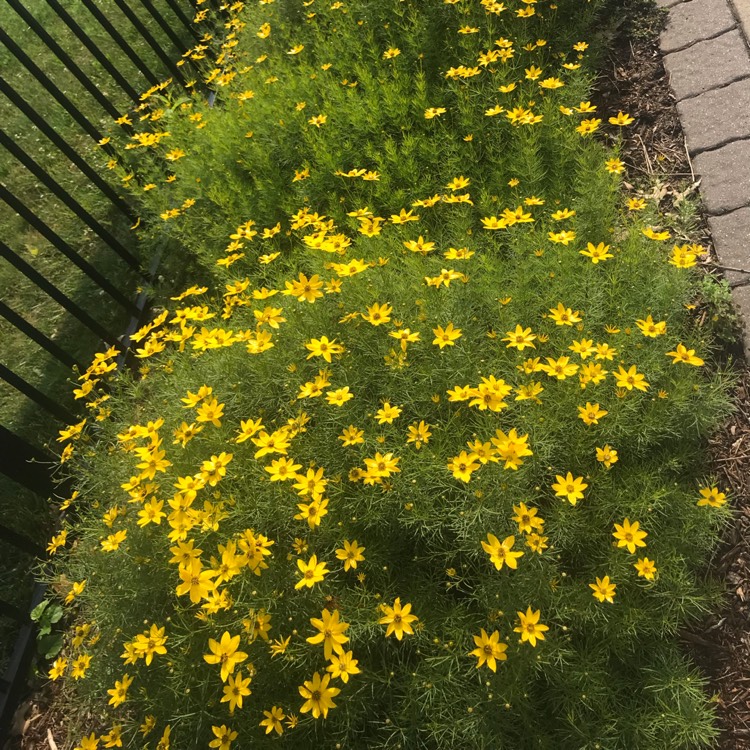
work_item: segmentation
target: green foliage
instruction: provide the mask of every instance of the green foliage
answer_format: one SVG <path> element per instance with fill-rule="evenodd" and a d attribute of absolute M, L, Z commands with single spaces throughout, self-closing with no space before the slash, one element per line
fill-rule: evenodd
<path fill-rule="evenodd" d="M 695 248 L 669 252 L 654 225 L 623 205 L 615 156 L 586 131 L 588 85 L 582 41 L 596 3 L 559 2 L 525 17 L 465 3 L 361 2 L 309 7 L 280 0 L 234 11 L 207 77 L 219 91 L 215 104 L 154 92 L 145 109 L 151 120 L 122 153 L 122 171 L 136 174 L 145 212 L 164 216 L 159 231 L 179 241 L 201 270 L 188 290 L 135 336 L 139 373 L 110 374 L 112 353 L 101 354 L 82 379 L 98 421 L 71 431 L 64 456 L 79 489 L 50 577 L 79 587 L 71 598 L 78 617 L 56 669 L 98 722 L 72 731 L 121 736 L 126 747 L 167 746 L 239 746 L 432 748 L 676 750 L 708 746 L 715 733 L 702 681 L 678 650 L 675 633 L 717 601 L 702 569 L 730 512 L 705 467 L 702 442 L 728 412 L 728 376 L 702 365 L 714 346 L 710 333 L 693 324 Z M 346 623 L 341 648 L 359 663 L 347 680 L 332 677 L 334 707 L 315 702 L 311 681 L 338 669 L 314 635 L 330 616 Z M 445 74 L 504 44 L 515 54 L 477 66 L 477 75 Z M 225 699 L 239 673 L 253 691 L 232 713 Z M 355 540 L 363 554 L 353 569 L 343 563 Z M 286 460 L 295 462 L 293 481 L 276 481 Z M 623 529 L 637 520 L 645 537 L 628 540 Z M 593 597 L 604 578 L 617 586 L 608 596 Z M 328 565 L 306 584 L 303 570 Z M 523 521 L 531 508 L 544 523 Z M 594 404 L 607 412 L 591 420 Z"/>

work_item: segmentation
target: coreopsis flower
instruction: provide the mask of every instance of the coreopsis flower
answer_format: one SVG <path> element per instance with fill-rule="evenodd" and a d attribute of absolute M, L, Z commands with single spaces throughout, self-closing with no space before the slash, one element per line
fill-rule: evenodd
<path fill-rule="evenodd" d="M 397 596 L 392 607 L 384 604 L 379 605 L 383 615 L 379 620 L 379 624 L 387 624 L 386 636 L 395 635 L 398 641 L 402 640 L 404 634 L 415 634 L 411 623 L 418 622 L 418 617 L 411 613 L 411 604 L 407 603 L 402 606 L 400 600 Z"/>
<path fill-rule="evenodd" d="M 333 678 L 337 679 L 341 679 L 343 683 L 348 683 L 350 675 L 362 673 L 358 666 L 358 660 L 353 658 L 353 651 L 345 651 L 347 652 L 333 654 L 330 659 L 331 663 L 326 668 Z"/>
<path fill-rule="evenodd" d="M 344 429 L 338 439 L 341 440 L 344 446 L 351 446 L 364 443 L 364 430 L 360 429 L 353 425 L 350 425 Z"/>
<path fill-rule="evenodd" d="M 329 404 L 337 406 L 342 406 L 354 397 L 354 394 L 350 392 L 349 386 L 344 386 L 344 387 L 330 391 L 326 395 L 326 400 Z"/>
<path fill-rule="evenodd" d="M 639 560 L 633 564 L 639 577 L 643 577 L 647 580 L 654 580 L 657 572 L 657 569 L 654 561 L 646 557 L 637 559 Z"/>
<path fill-rule="evenodd" d="M 586 249 L 579 251 L 580 254 L 590 258 L 591 262 L 596 265 L 598 263 L 614 257 L 609 251 L 609 245 L 605 245 L 602 241 L 595 246 L 593 243 L 589 242 Z"/>
<path fill-rule="evenodd" d="M 581 315 L 579 311 L 574 311 L 570 308 L 566 308 L 561 301 L 556 308 L 549 309 L 551 319 L 559 326 L 566 325 L 570 326 L 581 321 Z"/>
<path fill-rule="evenodd" d="M 512 569 L 517 569 L 518 565 L 518 559 L 525 554 L 521 551 L 516 551 L 512 550 L 515 540 L 515 536 L 508 536 L 501 543 L 495 535 L 487 533 L 487 541 L 481 541 L 481 546 L 490 557 L 490 560 L 498 571 L 505 565 Z"/>
<path fill-rule="evenodd" d="M 365 547 L 359 545 L 356 540 L 350 541 L 344 539 L 343 548 L 340 548 L 335 551 L 336 557 L 344 562 L 344 570 L 347 572 L 352 569 L 356 569 L 359 562 L 363 562 L 365 558 L 363 554 Z"/>
<path fill-rule="evenodd" d="M 74 680 L 78 680 L 84 678 L 86 674 L 86 672 L 90 665 L 92 657 L 88 654 L 81 654 L 72 661 L 70 673 Z"/>
<path fill-rule="evenodd" d="M 117 707 L 126 701 L 128 689 L 134 680 L 128 674 L 124 674 L 121 680 L 116 680 L 114 688 L 106 690 L 110 698 L 107 704 Z"/>
<path fill-rule="evenodd" d="M 446 113 L 447 109 L 440 107 L 432 107 L 425 110 L 424 115 L 425 119 L 433 119 L 441 115 Z"/>
<path fill-rule="evenodd" d="M 583 477 L 574 477 L 571 472 L 567 472 L 567 476 L 556 475 L 556 482 L 552 484 L 552 488 L 555 492 L 556 496 L 566 500 L 575 506 L 578 501 L 584 498 L 584 490 L 589 486 L 584 482 Z"/>
<path fill-rule="evenodd" d="M 633 211 L 640 211 L 646 209 L 646 201 L 641 198 L 629 198 L 627 204 L 628 210 Z"/>
<path fill-rule="evenodd" d="M 607 444 L 602 448 L 596 447 L 596 460 L 604 464 L 605 468 L 609 469 L 615 463 L 619 460 L 617 451 Z"/>
<path fill-rule="evenodd" d="M 216 589 L 216 584 L 213 579 L 217 576 L 216 571 L 210 570 L 203 570 L 203 565 L 199 558 L 193 556 L 188 563 L 184 565 L 180 564 L 178 570 L 181 582 L 176 588 L 176 595 L 181 596 L 188 594 L 192 603 L 198 603 Z"/>
<path fill-rule="evenodd" d="M 317 555 L 313 555 L 306 564 L 302 559 L 297 560 L 297 565 L 302 575 L 301 579 L 295 584 L 295 589 L 300 589 L 304 587 L 312 588 L 315 584 L 324 580 L 326 574 L 330 572 L 327 567 L 327 563 L 323 562 L 318 562 Z"/>
<path fill-rule="evenodd" d="M 629 391 L 635 388 L 642 391 L 646 391 L 649 387 L 649 383 L 645 379 L 644 375 L 637 372 L 636 365 L 633 365 L 626 371 L 622 365 L 613 373 L 616 379 L 616 384 L 618 388 L 624 388 Z"/>
<path fill-rule="evenodd" d="M 593 404 L 588 401 L 585 406 L 577 406 L 579 418 L 587 425 L 597 425 L 600 419 L 610 413 L 606 410 L 602 409 L 598 403 Z"/>
<path fill-rule="evenodd" d="M 240 670 L 235 676 L 229 675 L 227 682 L 223 687 L 223 695 L 219 703 L 229 703 L 230 714 L 233 714 L 236 708 L 242 708 L 243 702 L 243 698 L 249 696 L 252 692 L 250 688 L 251 681 L 251 677 L 244 678 Z"/>
<path fill-rule="evenodd" d="M 49 678 L 54 681 L 63 676 L 68 666 L 68 660 L 63 657 L 57 657 L 53 663 L 48 673 Z"/>
<path fill-rule="evenodd" d="M 497 661 L 503 661 L 507 660 L 507 644 L 499 642 L 499 631 L 493 631 L 492 635 L 488 635 L 482 627 L 480 636 L 474 635 L 473 638 L 476 648 L 468 654 L 477 657 L 477 661 L 476 668 L 478 669 L 485 665 L 492 671 L 496 673 Z"/>
<path fill-rule="evenodd" d="M 414 445 L 415 449 L 419 450 L 422 446 L 427 444 L 432 434 L 430 430 L 430 426 L 422 420 L 420 422 L 410 425 L 407 429 L 408 434 L 406 442 Z"/>
<path fill-rule="evenodd" d="M 274 705 L 269 711 L 264 710 L 263 714 L 265 718 L 261 721 L 259 725 L 265 728 L 265 735 L 275 731 L 279 736 L 284 732 L 282 722 L 286 717 L 282 708 Z"/>
<path fill-rule="evenodd" d="M 605 161 L 605 169 L 609 172 L 615 174 L 621 174 L 624 170 L 625 164 L 618 158 L 613 158 Z"/>
<path fill-rule="evenodd" d="M 631 124 L 636 120 L 628 114 L 619 111 L 617 115 L 609 118 L 608 122 L 613 125 L 620 126 L 626 126 Z"/>
<path fill-rule="evenodd" d="M 673 360 L 672 364 L 682 363 L 697 366 L 701 366 L 705 364 L 703 359 L 695 355 L 695 349 L 688 349 L 681 343 L 677 345 L 676 350 L 672 351 L 666 353 L 666 356 L 671 356 Z"/>
<path fill-rule="evenodd" d="M 314 500 L 320 500 L 329 482 L 324 476 L 324 470 L 322 466 L 317 469 L 313 468 L 309 468 L 305 474 L 296 476 L 297 481 L 293 486 L 296 492 L 301 496 L 309 496 Z"/>
<path fill-rule="evenodd" d="M 393 310 L 392 306 L 386 303 L 382 304 L 376 303 L 367 308 L 367 314 L 362 313 L 361 317 L 372 325 L 377 326 L 390 322 L 391 318 L 391 314 Z"/>
<path fill-rule="evenodd" d="M 332 699 L 342 691 L 338 688 L 328 687 L 332 676 L 326 673 L 322 678 L 317 671 L 313 676 L 312 680 L 305 681 L 303 685 L 298 688 L 300 695 L 306 700 L 300 709 L 301 713 L 311 712 L 314 719 L 318 719 L 321 715 L 326 719 L 329 709 L 337 707 Z"/>
<path fill-rule="evenodd" d="M 478 463 L 478 457 L 473 453 L 468 453 L 462 450 L 459 455 L 451 458 L 447 465 L 448 470 L 452 472 L 454 478 L 464 482 L 469 482 L 473 473 L 480 468 L 480 463 Z"/>
<path fill-rule="evenodd" d="M 99 738 L 96 737 L 95 733 L 92 732 L 88 737 L 84 736 L 81 740 L 79 745 L 74 748 L 74 750 L 97 750 L 99 746 Z"/>
<path fill-rule="evenodd" d="M 524 348 L 536 348 L 533 342 L 537 337 L 530 327 L 524 328 L 519 324 L 517 324 L 515 330 L 506 332 L 506 337 L 501 340 L 507 343 L 506 348 L 515 348 L 522 352 Z"/>
<path fill-rule="evenodd" d="M 671 234 L 668 230 L 664 230 L 658 233 L 653 227 L 648 227 L 642 230 L 642 234 L 652 240 L 657 241 L 664 241 L 670 238 Z"/>
<path fill-rule="evenodd" d="M 517 615 L 519 619 L 519 626 L 514 628 L 514 632 L 519 633 L 521 638 L 521 643 L 528 642 L 532 647 L 536 647 L 537 641 L 545 640 L 544 633 L 549 630 L 548 626 L 539 622 L 541 614 L 540 610 L 534 611 L 530 605 L 525 613 L 518 610 Z"/>
<path fill-rule="evenodd" d="M 650 314 L 644 319 L 640 319 L 636 321 L 636 325 L 644 336 L 652 338 L 655 338 L 666 333 L 666 321 L 655 322 Z"/>
<path fill-rule="evenodd" d="M 320 290 L 323 286 L 323 282 L 316 273 L 309 278 L 300 272 L 298 280 L 290 281 L 285 282 L 286 289 L 282 293 L 296 297 L 299 302 L 306 301 L 310 303 L 314 303 L 316 299 L 322 298 L 324 295 Z"/>
<path fill-rule="evenodd" d="M 513 510 L 515 514 L 511 519 L 518 525 L 519 533 L 529 534 L 543 529 L 544 525 L 544 520 L 538 516 L 538 509 L 531 507 L 527 507 L 525 503 L 521 502 L 518 506 L 513 505 Z"/>
<path fill-rule="evenodd" d="M 613 603 L 616 589 L 616 584 L 611 582 L 609 576 L 605 576 L 602 578 L 597 577 L 595 583 L 589 585 L 593 592 L 593 596 L 600 602 L 606 602 Z"/>
<path fill-rule="evenodd" d="M 433 331 L 435 338 L 432 343 L 439 346 L 441 350 L 446 346 L 454 346 L 456 340 L 462 336 L 462 331 L 458 328 L 454 328 L 453 322 L 449 322 L 445 328 L 441 326 L 437 326 Z"/>
<path fill-rule="evenodd" d="M 700 499 L 696 502 L 699 507 L 708 506 L 718 508 L 726 504 L 727 498 L 725 493 L 720 491 L 714 486 L 700 488 Z"/>
<path fill-rule="evenodd" d="M 210 653 L 204 654 L 203 658 L 206 663 L 213 665 L 220 665 L 221 675 L 222 682 L 226 682 L 229 676 L 234 673 L 235 667 L 248 658 L 248 654 L 238 650 L 240 643 L 240 635 L 232 636 L 228 631 L 224 631 L 219 642 L 209 637 L 208 645 Z"/>
<path fill-rule="evenodd" d="M 220 726 L 213 726 L 211 727 L 214 738 L 208 744 L 210 748 L 214 748 L 217 750 L 230 750 L 231 744 L 238 736 L 238 732 L 232 730 L 224 724 Z"/>
<path fill-rule="evenodd" d="M 332 612 L 327 608 L 322 610 L 321 618 L 311 618 L 310 622 L 319 632 L 312 636 L 307 638 L 306 642 L 314 645 L 323 644 L 324 648 L 324 659 L 330 660 L 334 652 L 338 654 L 344 654 L 344 644 L 350 640 L 344 633 L 349 628 L 349 624 L 339 620 L 340 614 L 338 609 Z"/>
<path fill-rule="evenodd" d="M 332 363 L 332 356 L 342 354 L 345 350 L 342 344 L 337 343 L 336 339 L 329 340 L 327 336 L 321 336 L 321 339 L 312 339 L 305 344 L 305 348 L 310 352 L 306 358 L 309 359 L 319 356 L 323 358 L 327 363 Z"/>
<path fill-rule="evenodd" d="M 286 481 L 297 479 L 297 471 L 303 466 L 300 464 L 296 464 L 293 459 L 289 459 L 285 457 L 278 458 L 280 459 L 273 460 L 269 466 L 264 467 L 264 470 L 269 473 L 271 482 Z"/>
<path fill-rule="evenodd" d="M 645 547 L 647 542 L 643 541 L 647 535 L 647 532 L 641 530 L 638 520 L 631 524 L 628 518 L 625 518 L 622 525 L 615 523 L 614 528 L 613 536 L 617 541 L 617 548 L 624 547 L 632 554 L 635 553 L 637 547 Z"/>

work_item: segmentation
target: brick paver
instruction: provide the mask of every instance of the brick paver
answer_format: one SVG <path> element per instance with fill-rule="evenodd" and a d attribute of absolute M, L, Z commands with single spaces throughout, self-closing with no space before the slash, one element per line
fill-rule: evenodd
<path fill-rule="evenodd" d="M 735 27 L 736 23 L 735 17 L 727 4 L 726 0 L 692 0 L 688 2 L 680 3 L 670 9 L 667 24 L 659 42 L 663 53 L 673 52 L 687 47 L 699 41 L 715 37 Z"/>
<path fill-rule="evenodd" d="M 709 217 L 709 223 L 715 248 L 721 264 L 725 266 L 750 270 L 750 207 L 744 207 L 721 216 Z M 750 282 L 750 274 L 745 274 L 734 271 L 726 271 L 725 274 L 728 281 L 734 283 L 742 281 Z"/>
<path fill-rule="evenodd" d="M 701 191 L 707 212 L 712 215 L 725 213 L 750 204 L 750 140 L 741 140 L 716 149 L 698 154 L 693 161 L 694 170 L 702 178 Z"/>
<path fill-rule="evenodd" d="M 678 103 L 678 110 L 687 141 L 689 153 L 693 155 L 705 150 L 715 148 L 734 140 L 750 137 L 750 78 L 731 83 L 727 86 L 706 92 L 696 97 L 686 99 Z"/>
<path fill-rule="evenodd" d="M 678 100 L 697 95 L 742 78 L 750 77 L 750 56 L 744 40 L 739 30 L 735 29 L 713 39 L 698 42 L 687 49 L 665 55 L 664 62 L 673 89 Z"/>

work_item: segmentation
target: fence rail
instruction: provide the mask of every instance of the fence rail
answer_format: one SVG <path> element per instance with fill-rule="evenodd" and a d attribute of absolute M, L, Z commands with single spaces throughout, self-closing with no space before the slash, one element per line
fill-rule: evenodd
<path fill-rule="evenodd" d="M 139 84 L 124 73 L 115 56 L 119 55 L 137 70 L 146 89 L 169 77 L 184 85 L 183 67 L 176 63 L 201 37 L 192 22 L 197 9 L 219 4 L 209 0 L 109 0 L 110 6 L 128 22 L 115 21 L 93 0 L 79 0 L 83 10 L 74 14 L 58 0 L 36 0 L 33 4 L 28 0 L 7 0 L 0 12 L 0 44 L 12 58 L 12 65 L 4 66 L 0 78 L 0 94 L 51 144 L 54 162 L 74 166 L 87 186 L 106 199 L 103 203 L 129 225 L 135 221 L 135 211 L 115 186 L 79 152 L 73 143 L 83 135 L 99 143 L 105 138 L 99 123 L 103 118 L 116 119 L 140 99 Z M 10 237 L 0 238 L 0 258 L 41 297 L 61 307 L 68 320 L 91 334 L 93 341 L 116 347 L 126 356 L 121 340 L 135 329 L 147 303 L 145 293 L 135 296 L 135 284 L 123 285 L 121 277 L 114 281 L 76 249 L 77 240 L 61 236 L 45 212 L 14 192 L 14 186 L 0 181 L 0 200 L 28 226 L 44 238 L 59 256 L 98 289 L 105 306 L 119 308 L 131 321 L 118 332 L 86 309 L 13 249 Z M 94 211 L 55 178 L 6 128 L 0 128 L 0 144 L 9 163 L 20 164 L 42 187 L 45 195 L 54 197 L 97 242 L 130 271 L 134 281 L 147 279 L 157 271 L 155 261 L 144 271 L 133 250 L 130 238 Z M 0 746 L 24 692 L 35 649 L 35 631 L 28 612 L 45 597 L 44 588 L 36 583 L 29 603 L 0 600 L 0 617 L 17 623 L 15 642 L 0 681 Z M 55 493 L 69 489 L 54 484 L 50 470 L 53 458 L 49 450 L 34 445 L 0 421 L 0 475 L 46 501 Z M 0 318 L 66 369 L 80 367 L 79 358 L 33 323 L 26 310 L 18 309 L 1 300 Z M 74 406 L 65 405 L 25 379 L 11 362 L 0 362 L 0 379 L 42 411 L 65 425 L 78 421 Z M 49 104 L 70 117 L 73 129 L 62 132 L 11 83 L 14 67 L 48 95 Z M 45 557 L 44 540 L 34 539 L 11 528 L 10 520 L 0 516 L 0 544 L 28 556 L 29 568 L 35 559 Z M 20 20 L 43 46 L 45 63 L 36 61 L 10 29 Z M 94 110 L 78 105 L 54 72 L 63 69 L 95 103 Z M 62 30 L 79 45 L 73 55 L 56 35 Z M 37 17 L 42 9 L 56 20 L 46 25 Z M 115 153 L 105 141 L 100 148 L 112 158 Z M 105 46 L 96 41 L 96 37 L 112 41 Z M 86 71 L 99 70 L 98 77 Z"/>

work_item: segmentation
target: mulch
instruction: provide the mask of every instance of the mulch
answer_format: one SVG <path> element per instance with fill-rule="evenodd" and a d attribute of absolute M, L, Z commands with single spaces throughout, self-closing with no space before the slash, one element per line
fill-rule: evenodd
<path fill-rule="evenodd" d="M 738 384 L 734 395 L 736 412 L 712 437 L 708 447 L 713 473 L 717 476 L 719 488 L 730 493 L 735 515 L 711 561 L 707 575 L 726 585 L 724 607 L 681 635 L 685 649 L 699 665 L 708 680 L 708 693 L 716 702 L 718 727 L 721 733 L 717 750 L 750 750 L 750 371 L 743 361 L 736 365 Z M 638 191 L 650 184 L 651 196 L 660 199 L 660 208 L 667 214 L 674 210 L 675 200 L 694 191 L 698 185 L 691 167 L 675 103 L 659 50 L 657 29 L 650 35 L 616 41 L 598 84 L 599 95 L 596 103 L 606 112 L 624 111 L 635 117 L 635 123 L 626 130 L 622 152 L 632 184 L 625 187 Z M 711 249 L 711 239 L 704 219 L 690 238 Z"/>

